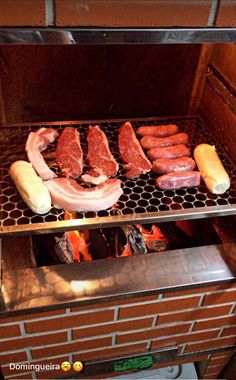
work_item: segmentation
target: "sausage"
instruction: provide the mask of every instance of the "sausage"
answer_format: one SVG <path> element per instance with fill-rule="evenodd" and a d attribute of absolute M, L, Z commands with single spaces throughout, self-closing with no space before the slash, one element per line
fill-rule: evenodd
<path fill-rule="evenodd" d="M 172 159 L 156 159 L 153 163 L 152 170 L 157 173 L 160 174 L 166 174 L 172 172 L 188 171 L 192 171 L 195 167 L 196 166 L 195 162 L 192 158 L 188 157 L 180 157 L 182 158 Z"/>
<path fill-rule="evenodd" d="M 166 147 L 179 144 L 183 144 L 187 145 L 189 141 L 188 135 L 185 133 L 181 133 L 167 137 L 164 137 L 160 138 L 152 136 L 143 136 L 140 142 L 143 148 L 146 149 L 150 149 L 160 147 Z"/>
<path fill-rule="evenodd" d="M 189 157 L 191 155 L 190 151 L 186 146 L 182 144 L 177 144 L 179 145 L 175 145 L 167 147 L 155 148 L 148 150 L 147 155 L 150 159 L 154 160 L 163 158 L 174 159 L 179 158 L 185 156 Z"/>
<path fill-rule="evenodd" d="M 51 198 L 48 190 L 41 178 L 37 175 L 31 163 L 24 161 L 20 160 L 13 163 L 10 167 L 10 175 L 14 182 L 22 198 L 32 211 L 38 214 L 44 214 L 48 212 L 51 208 Z"/>
<path fill-rule="evenodd" d="M 155 126 L 157 125 L 151 126 L 142 126 L 137 129 L 137 134 L 141 136 L 147 136 L 164 137 L 173 135 L 177 133 L 179 129 L 177 125 L 169 124 L 171 125 L 163 125 Z"/>
<path fill-rule="evenodd" d="M 166 174 L 161 176 L 156 179 L 156 185 L 160 188 L 164 190 L 170 190 L 185 187 L 199 186 L 200 184 L 201 177 L 199 172 L 197 171 L 184 171 L 182 172 L 172 173 Z"/>

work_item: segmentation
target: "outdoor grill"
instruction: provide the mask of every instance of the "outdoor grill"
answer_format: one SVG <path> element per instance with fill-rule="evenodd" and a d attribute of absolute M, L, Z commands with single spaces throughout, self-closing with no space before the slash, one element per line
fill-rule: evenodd
<path fill-rule="evenodd" d="M 122 163 L 117 146 L 118 128 L 122 124 L 122 120 L 101 121 L 97 120 L 89 123 L 66 122 L 60 123 L 43 123 L 43 126 L 56 128 L 59 132 L 67 125 L 72 125 L 79 130 L 81 137 L 81 145 L 85 156 L 86 154 L 86 136 L 89 125 L 99 124 L 109 140 L 111 151 L 119 165 L 120 169 L 116 177 L 121 179 L 124 193 L 120 198 L 118 204 L 107 210 L 96 212 L 77 212 L 76 217 L 73 221 L 73 226 L 80 229 L 95 228 L 99 226 L 114 226 L 124 223 L 147 223 L 152 220 L 159 221 L 168 221 L 182 219 L 209 217 L 236 214 L 236 192 L 235 188 L 236 178 L 236 172 L 232 160 L 227 153 L 226 149 L 217 141 L 217 137 L 212 134 L 210 129 L 205 122 L 198 117 L 161 118 L 151 118 L 132 121 L 135 128 L 141 125 L 152 125 L 177 124 L 182 132 L 186 132 L 189 135 L 192 153 L 195 146 L 202 143 L 208 143 L 215 146 L 224 165 L 230 176 L 232 183 L 231 189 L 221 195 L 211 194 L 203 183 L 197 188 L 191 188 L 163 191 L 157 188 L 155 184 L 156 173 L 151 171 L 147 174 L 143 174 L 136 180 L 130 180 L 125 177 L 125 169 L 122 169 Z M 38 129 L 40 125 L 20 125 L 2 129 L 3 136 L 1 148 L 2 178 L 1 184 L 2 188 L 1 205 L 2 203 L 1 234 L 34 232 L 47 230 L 49 232 L 71 228 L 71 221 L 64 221 L 64 210 L 52 208 L 48 214 L 42 216 L 33 214 L 22 200 L 9 176 L 9 165 L 19 158 L 25 159 L 24 146 L 29 132 Z M 50 152 L 55 150 L 55 143 L 46 150 Z M 87 167 L 83 168 L 86 172 Z"/>
<path fill-rule="evenodd" d="M 236 30 L 232 28 L 95 28 L 87 26 L 82 28 L 34 29 L 0 29 L 0 167 L 0 240 L 1 246 L 0 311 L 3 319 L 32 313 L 35 324 L 41 317 L 41 313 L 48 312 L 47 320 L 63 310 L 61 318 L 66 319 L 73 313 L 82 314 L 94 307 L 96 313 L 114 308 L 114 322 L 119 320 L 126 305 L 139 311 L 143 302 L 163 302 L 174 293 L 178 310 L 178 292 L 184 292 L 187 302 L 197 291 L 201 292 L 197 308 L 201 308 L 210 291 L 219 292 L 222 286 L 228 294 L 235 283 L 236 221 L 236 138 L 235 115 L 236 111 L 235 82 L 236 69 L 229 62 L 228 76 L 220 68 L 223 52 L 227 56 L 235 57 Z M 72 126 L 79 131 L 84 158 L 87 152 L 87 133 L 89 126 L 98 125 L 106 134 L 111 152 L 120 166 L 116 177 L 121 180 L 123 193 L 116 204 L 107 210 L 86 212 L 79 211 L 71 213 L 66 210 L 52 207 L 47 214 L 37 215 L 23 201 L 9 173 L 10 165 L 17 160 L 27 160 L 25 145 L 29 133 L 43 127 L 50 127 L 61 133 L 66 126 Z M 203 143 L 214 145 L 231 182 L 230 188 L 222 194 L 211 194 L 202 178 L 200 186 L 179 188 L 174 190 L 161 190 L 156 184 L 157 174 L 152 170 L 135 180 L 127 179 L 118 147 L 118 130 L 125 121 L 130 121 L 135 131 L 141 126 L 177 124 L 180 132 L 188 133 L 191 157 L 196 146 Z M 150 340 L 145 347 L 134 347 L 133 351 L 120 351 L 101 360 L 91 354 L 95 348 L 88 349 L 88 355 L 79 347 L 69 351 L 69 358 L 77 359 L 77 351 L 89 367 L 84 376 L 113 373 L 113 365 L 118 358 L 128 358 L 136 352 L 140 355 L 153 352 L 154 364 L 171 363 L 196 355 L 187 349 L 189 344 L 171 340 L 160 349 Z M 71 232 L 83 239 L 88 248 L 86 255 L 79 258 L 72 248 L 64 252 Z M 204 376 L 207 364 L 223 346 L 200 349 L 198 376 Z M 55 159 L 56 139 L 42 154 L 49 167 L 60 177 L 61 173 Z M 151 234 L 154 227 L 160 231 L 156 249 L 136 249 L 146 234 Z M 124 342 L 112 332 L 112 341 L 105 346 L 121 348 Z M 124 228 L 140 233 L 134 249 L 127 236 L 130 232 Z M 236 342 L 232 338 L 225 348 L 233 354 Z M 36 361 L 40 356 L 32 351 L 27 360 Z M 235 301 L 229 300 L 234 303 L 226 315 L 235 316 Z M 72 328 L 65 325 L 64 329 L 70 329 L 67 336 L 70 345 L 72 338 Z M 159 320 L 157 314 L 150 326 L 155 328 Z M 182 308 L 190 313 L 194 306 L 188 304 Z M 186 334 L 195 333 L 194 321 Z M 222 338 L 224 328 L 213 339 Z M 83 174 L 90 168 L 85 162 Z M 49 352 L 48 356 L 50 360 L 57 356 Z M 108 322 L 101 319 L 101 329 Z M 90 187 L 78 179 L 79 185 Z M 209 303 L 206 307 L 210 309 L 216 305 Z M 217 314 L 212 317 L 218 320 L 221 314 Z M 127 316 L 128 323 L 134 317 Z M 100 328 L 99 321 L 93 323 Z M 163 315 L 167 318 L 168 308 Z"/>

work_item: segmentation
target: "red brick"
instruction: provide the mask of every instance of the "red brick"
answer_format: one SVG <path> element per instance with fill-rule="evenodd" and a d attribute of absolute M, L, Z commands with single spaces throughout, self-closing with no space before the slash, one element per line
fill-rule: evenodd
<path fill-rule="evenodd" d="M 64 309 L 58 309 L 60 310 L 56 310 L 41 312 L 37 313 L 25 314 L 15 316 L 11 316 L 2 318 L 0 318 L 0 323 L 10 323 L 18 321 L 23 321 L 32 319 L 37 318 L 43 318 L 52 316 L 57 315 L 65 314 L 66 310 Z"/>
<path fill-rule="evenodd" d="M 36 377 L 39 378 L 49 378 L 53 379 L 57 377 L 61 378 L 64 373 L 61 369 L 59 370 L 54 370 L 42 371 L 36 372 Z M 61 357 L 50 359 L 42 360 L 35 362 L 33 362 L 34 365 L 43 364 L 41 365 L 50 364 L 56 364 L 60 365 L 62 362 L 66 361 L 70 361 L 68 356 L 61 356 Z M 20 374 L 22 373 L 17 374 L 17 372 L 23 372 L 20 370 L 11 370 L 7 367 L 2 369 L 4 370 L 4 375 L 8 376 L 10 375 L 14 375 L 14 380 L 15 378 L 23 379 L 27 379 L 29 378 L 27 377 L 23 377 L 26 375 Z M 71 370 L 67 372 L 67 376 L 73 373 L 73 369 L 71 369 Z M 29 377 L 30 380 L 32 378 L 30 377 Z M 17 375 L 16 377 L 15 375 L 16 373 Z M 12 376 L 11 379 L 13 380 Z"/>
<path fill-rule="evenodd" d="M 3 364 L 15 363 L 22 362 L 27 360 L 27 355 L 25 351 L 19 351 L 19 352 L 4 354 L 0 353 L 0 362 L 3 366 Z"/>
<path fill-rule="evenodd" d="M 41 379 L 47 378 L 51 379 L 62 378 L 65 373 L 60 369 L 61 370 L 57 370 L 53 369 L 55 370 L 42 371 L 36 372 L 36 378 Z M 40 360 L 34 363 L 35 364 L 48 364 L 52 363 L 53 364 L 57 364 L 61 365 L 61 363 L 65 361 L 69 361 L 70 363 L 69 356 L 64 355 L 66 356 L 64 356 L 57 358 L 44 360 Z M 67 377 L 69 375 L 71 376 L 74 371 L 72 367 L 71 370 L 67 372 L 66 373 Z"/>
<path fill-rule="evenodd" d="M 178 321 L 184 321 L 201 319 L 215 317 L 228 314 L 231 309 L 231 305 L 222 305 L 224 306 L 220 306 L 208 308 L 200 308 L 190 311 L 180 312 L 175 314 L 161 315 L 159 316 L 158 321 L 158 325 L 162 323 L 168 323 Z"/>
<path fill-rule="evenodd" d="M 33 372 L 29 373 L 18 374 L 13 378 L 10 376 L 6 376 L 5 379 L 16 380 L 18 379 L 23 380 L 29 380 L 34 379 L 32 373 Z"/>
<path fill-rule="evenodd" d="M 12 325 L 7 327 L 5 326 L 0 327 L 0 339 L 8 338 L 16 336 L 21 336 L 20 327 L 17 323 L 17 325 Z"/>
<path fill-rule="evenodd" d="M 219 27 L 235 27 L 236 25 L 236 1 L 234 0 L 225 0 L 220 2 L 220 6 L 216 22 L 216 26 Z"/>
<path fill-rule="evenodd" d="M 224 366 L 216 366 L 214 367 L 208 366 L 207 371 L 206 369 L 205 376 L 206 374 L 209 375 L 219 373 L 220 373 L 223 367 Z"/>
<path fill-rule="evenodd" d="M 159 294 L 154 295 L 141 297 L 130 298 L 117 300 L 106 302 L 95 304 L 85 305 L 74 307 L 70 310 L 73 312 L 88 310 L 99 308 L 104 308 L 122 305 L 130 304 L 134 303 L 150 301 L 159 299 L 158 298 Z"/>
<path fill-rule="evenodd" d="M 177 297 L 183 297 L 186 295 L 196 294 L 200 293 L 203 294 L 210 291 L 218 291 L 233 288 L 235 288 L 235 283 L 231 283 L 227 284 L 223 284 L 205 287 L 202 287 L 184 290 L 175 292 L 165 293 L 163 295 L 164 298 Z"/>
<path fill-rule="evenodd" d="M 201 332 L 185 334 L 177 336 L 174 336 L 170 338 L 160 339 L 153 340 L 151 349 L 152 348 L 164 347 L 166 343 L 169 345 L 175 344 L 174 345 L 184 344 L 188 342 L 197 341 L 207 340 L 207 343 L 209 339 L 217 337 L 217 336 L 219 332 L 218 330 L 214 330 L 212 331 L 208 331 L 206 335 L 206 332 Z M 167 342 L 169 342 L 173 342 L 171 344 Z"/>
<path fill-rule="evenodd" d="M 236 325 L 233 326 L 224 328 L 222 335 L 223 336 L 225 336 L 236 335 Z"/>
<path fill-rule="evenodd" d="M 36 0 L 32 1 L 26 0 L 9 0 L 5 1 L 1 0 L 0 3 L 0 26 L 41 26 L 45 25 L 45 0 Z"/>
<path fill-rule="evenodd" d="M 147 342 L 141 342 L 143 343 L 138 343 L 130 345 L 120 346 L 115 346 L 96 351 L 78 354 L 73 355 L 73 361 L 79 360 L 84 361 L 86 361 L 92 359 L 102 359 L 116 356 L 121 355 L 136 353 L 144 353 L 147 348 Z"/>
<path fill-rule="evenodd" d="M 218 365 L 221 366 L 219 365 L 223 366 L 227 363 L 230 358 L 230 356 L 227 356 L 223 357 L 218 357 L 212 358 L 210 361 L 210 365 L 212 366 L 216 366 Z"/>
<path fill-rule="evenodd" d="M 224 303 L 235 302 L 236 300 L 236 290 L 232 291 L 230 291 L 217 293 L 213 294 L 206 295 L 204 299 L 203 306 L 206 306 L 216 304 L 220 304 Z"/>
<path fill-rule="evenodd" d="M 32 349 L 32 358 L 34 359 L 43 358 L 49 356 L 54 356 L 62 354 L 71 353 L 88 349 L 89 350 L 95 348 L 110 346 L 112 342 L 112 338 L 110 337 L 105 337 L 107 338 L 94 339 L 83 341 L 79 341 L 71 343 L 66 344 L 47 347 L 36 349 Z"/>
<path fill-rule="evenodd" d="M 31 322 L 26 322 L 26 329 L 27 333 L 33 333 L 43 331 L 59 330 L 91 324 L 107 322 L 112 320 L 114 315 L 114 310 L 107 310 L 105 311 L 98 311 L 94 313 L 87 313 L 76 315 L 68 314 L 68 316 L 64 316 L 60 318 L 55 318 L 46 320 Z"/>
<path fill-rule="evenodd" d="M 229 349 L 225 350 L 221 350 L 214 353 L 213 352 L 211 356 L 212 358 L 226 356 L 228 357 L 231 357 L 235 351 L 235 349 Z"/>
<path fill-rule="evenodd" d="M 209 341 L 199 343 L 188 344 L 186 348 L 185 353 L 202 351 L 219 347 L 225 347 L 229 346 L 234 345 L 236 344 L 236 335 L 235 337 L 225 338 L 220 338 Z"/>
<path fill-rule="evenodd" d="M 217 374 L 212 374 L 210 375 L 205 375 L 200 379 L 203 379 L 206 380 L 204 379 L 208 380 L 212 379 L 213 380 L 217 378 Z"/>
<path fill-rule="evenodd" d="M 192 308 L 198 306 L 200 299 L 199 295 L 194 297 L 191 297 L 179 299 L 175 301 L 176 300 L 168 300 L 164 301 L 162 300 L 157 302 L 140 305 L 133 306 L 120 308 L 119 318 L 121 319 L 126 318 L 130 318 L 135 317 L 152 314 L 162 313 L 166 313 L 170 311 Z"/>
<path fill-rule="evenodd" d="M 126 331 L 145 328 L 150 327 L 152 326 L 153 318 L 153 317 L 149 318 L 139 319 L 135 320 L 122 322 L 116 322 L 108 324 L 98 326 L 79 329 L 74 329 L 73 332 L 73 338 L 76 339 L 86 337 L 99 335 L 108 334 L 113 332 Z"/>
<path fill-rule="evenodd" d="M 29 336 L 16 339 L 8 340 L 9 341 L 0 342 L 0 351 L 9 351 L 32 346 L 36 346 L 47 345 L 57 343 L 66 342 L 67 340 L 67 332 L 57 332 L 59 333 L 42 335 Z"/>
<path fill-rule="evenodd" d="M 236 315 L 229 315 L 231 316 L 226 316 L 221 318 L 205 320 L 206 321 L 197 321 L 194 327 L 194 330 L 203 330 L 208 329 L 225 326 L 225 325 L 232 324 L 236 323 Z"/>
<path fill-rule="evenodd" d="M 134 26 L 148 26 L 152 27 L 177 26 L 207 26 L 211 2 L 208 0 L 198 1 L 180 0 L 170 1 L 165 0 L 153 1 L 148 0 L 144 1 L 133 1 L 113 0 L 109 1 L 89 0 L 82 2 L 79 0 L 56 0 L 56 24 L 60 26 L 125 26 L 129 27 Z"/>
<path fill-rule="evenodd" d="M 188 332 L 191 325 L 191 324 L 187 323 L 189 324 L 185 324 L 174 326 L 165 327 L 159 328 L 154 328 L 143 331 L 132 333 L 120 335 L 117 336 L 117 344 L 126 343 L 133 341 L 139 341 L 156 338 L 159 336 L 169 336 L 179 334 L 186 332 Z"/>

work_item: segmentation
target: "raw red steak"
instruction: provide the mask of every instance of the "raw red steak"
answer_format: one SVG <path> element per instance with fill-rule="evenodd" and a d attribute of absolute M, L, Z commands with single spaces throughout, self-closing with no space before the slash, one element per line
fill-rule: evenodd
<path fill-rule="evenodd" d="M 126 176 L 131 179 L 137 179 L 140 175 L 150 171 L 152 165 L 146 157 L 139 142 L 137 138 L 130 122 L 127 122 L 120 127 L 119 132 L 118 141 L 119 149 L 122 159 L 126 163 L 124 166 L 127 171 Z"/>
<path fill-rule="evenodd" d="M 83 168 L 83 153 L 80 144 L 80 135 L 78 131 L 73 127 L 66 127 L 61 134 L 57 145 L 56 154 L 56 160 L 62 172 L 65 177 L 77 178 L 81 175 Z"/>
<path fill-rule="evenodd" d="M 94 126 L 90 126 L 89 131 L 87 136 L 88 146 L 88 151 L 86 159 L 88 162 L 92 170 L 87 173 L 84 177 L 85 182 L 90 182 L 95 183 L 98 176 L 99 174 L 100 179 L 103 178 L 106 180 L 106 177 L 116 175 L 118 170 L 118 164 L 111 153 L 109 147 L 108 141 L 106 136 L 104 132 L 100 129 L 98 125 Z M 95 182 L 93 180 L 93 176 L 94 178 Z"/>

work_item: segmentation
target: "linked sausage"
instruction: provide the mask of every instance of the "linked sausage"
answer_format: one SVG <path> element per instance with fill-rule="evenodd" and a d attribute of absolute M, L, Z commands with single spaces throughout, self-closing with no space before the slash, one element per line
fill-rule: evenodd
<path fill-rule="evenodd" d="M 171 125 L 163 125 L 155 126 L 157 125 L 151 126 L 142 126 L 137 129 L 137 134 L 143 136 L 147 136 L 164 137 L 173 135 L 177 133 L 179 129 L 177 125 L 169 124 Z"/>
<path fill-rule="evenodd" d="M 171 172 L 192 171 L 195 167 L 196 166 L 195 162 L 192 158 L 188 157 L 180 157 L 182 158 L 172 159 L 156 159 L 153 163 L 152 170 L 157 173 L 160 174 L 166 174 Z"/>
<path fill-rule="evenodd" d="M 176 145 L 167 147 L 155 148 L 148 150 L 147 155 L 150 159 L 154 160 L 163 158 L 174 159 L 179 158 L 185 156 L 189 157 L 191 155 L 190 151 L 186 146 L 182 144 L 180 144 Z"/>
<path fill-rule="evenodd" d="M 200 178 L 201 180 L 200 173 L 197 171 L 185 171 L 181 172 L 173 173 L 166 174 L 157 178 L 156 183 L 158 187 L 164 190 L 171 190 L 183 187 L 187 187 L 198 186 L 200 185 Z"/>
<path fill-rule="evenodd" d="M 179 133 L 168 137 L 164 137 L 160 138 L 152 136 L 143 136 L 140 142 L 143 148 L 146 149 L 150 149 L 160 147 L 166 147 L 179 144 L 183 144 L 187 145 L 189 141 L 188 135 L 185 133 Z"/>

